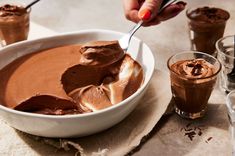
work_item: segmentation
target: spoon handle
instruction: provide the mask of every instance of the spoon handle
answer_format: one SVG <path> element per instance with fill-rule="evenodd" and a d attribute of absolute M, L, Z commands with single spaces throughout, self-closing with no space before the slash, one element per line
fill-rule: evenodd
<path fill-rule="evenodd" d="M 158 13 L 161 13 L 164 9 L 165 8 L 169 5 L 175 2 L 177 0 L 163 0 L 162 4 L 161 5 L 160 9 Z"/>
<path fill-rule="evenodd" d="M 29 4 L 25 7 L 26 10 L 36 3 L 40 1 L 41 0 L 35 0 Z"/>

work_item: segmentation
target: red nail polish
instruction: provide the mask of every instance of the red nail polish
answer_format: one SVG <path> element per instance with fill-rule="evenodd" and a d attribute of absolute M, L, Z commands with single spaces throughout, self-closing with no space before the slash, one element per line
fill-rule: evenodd
<path fill-rule="evenodd" d="M 139 18 L 143 20 L 149 20 L 151 16 L 151 11 L 147 9 L 142 9 L 144 10 L 141 10 L 139 14 Z"/>

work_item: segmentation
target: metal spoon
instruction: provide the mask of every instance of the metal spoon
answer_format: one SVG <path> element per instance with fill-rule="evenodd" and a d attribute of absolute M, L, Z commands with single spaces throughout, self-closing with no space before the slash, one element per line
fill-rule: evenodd
<path fill-rule="evenodd" d="M 41 0 L 35 0 L 29 4 L 25 7 L 26 10 Z"/>
<path fill-rule="evenodd" d="M 135 32 L 142 26 L 143 22 L 143 20 L 142 20 L 138 22 L 128 33 L 118 40 L 119 43 L 121 47 L 124 51 L 127 51 L 128 48 L 132 37 Z M 160 9 L 158 13 L 161 13 L 163 10 L 165 8 L 171 4 L 177 1 L 175 0 L 163 0 L 162 4 L 161 5 Z"/>

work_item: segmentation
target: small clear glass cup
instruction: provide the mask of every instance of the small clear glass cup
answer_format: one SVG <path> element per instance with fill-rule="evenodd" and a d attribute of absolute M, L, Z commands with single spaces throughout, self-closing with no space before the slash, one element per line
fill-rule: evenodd
<path fill-rule="evenodd" d="M 29 8 L 25 14 L 17 16 L 0 16 L 0 47 L 3 47 L 10 44 L 20 41 L 27 40 L 29 32 L 30 26 L 30 15 L 31 9 Z M 24 7 L 25 5 L 21 3 L 9 1 L 10 0 L 1 0 L 0 2 L 0 6 L 7 4 L 13 5 L 20 6 Z"/>
<path fill-rule="evenodd" d="M 235 53 L 234 48 L 235 40 L 235 36 L 227 36 L 220 39 L 216 42 L 217 56 L 222 65 L 222 71 L 220 75 L 220 86 L 222 89 L 223 90 L 227 92 L 227 93 L 235 89 Z"/>
<path fill-rule="evenodd" d="M 203 117 L 206 111 L 209 98 L 213 90 L 216 83 L 218 73 L 219 73 L 221 69 L 221 65 L 219 61 L 214 57 L 211 55 L 205 53 L 193 51 L 188 51 L 190 52 L 182 52 L 174 55 L 169 58 L 167 64 L 170 74 L 171 86 L 172 96 L 175 103 L 175 112 L 178 114 L 182 117 L 192 119 Z M 204 77 L 200 77 L 194 78 L 195 77 L 188 78 L 183 75 L 176 72 L 172 69 L 172 65 L 180 61 L 189 60 L 193 60 L 195 59 L 203 59 L 212 65 L 214 69 L 214 72 L 210 75 Z"/>
<path fill-rule="evenodd" d="M 204 6 L 199 6 L 195 8 L 190 8 L 186 10 L 186 15 L 188 19 L 189 36 L 191 44 L 191 50 L 199 51 L 204 52 L 211 55 L 216 56 L 216 50 L 215 45 L 216 41 L 222 37 L 223 37 L 225 28 L 226 27 L 226 23 L 230 16 L 229 12 L 225 11 L 227 10 L 220 9 L 223 10 L 226 15 L 227 13 L 228 18 L 225 20 L 220 21 L 216 22 L 208 22 L 197 20 L 191 17 L 190 14 L 194 11 L 199 8 L 204 8 Z M 195 16 L 194 14 L 193 17 Z"/>
<path fill-rule="evenodd" d="M 232 138 L 231 141 L 232 141 L 233 153 L 234 155 L 235 153 L 235 90 L 233 90 L 227 95 L 226 99 L 226 103 L 228 114 L 229 119 L 230 123 L 230 130 Z"/>

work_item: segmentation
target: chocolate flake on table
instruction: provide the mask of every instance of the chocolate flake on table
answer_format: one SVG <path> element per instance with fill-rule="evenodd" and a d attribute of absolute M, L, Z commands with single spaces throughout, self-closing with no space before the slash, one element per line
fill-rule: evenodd
<path fill-rule="evenodd" d="M 190 123 L 189 123 L 185 126 L 188 127 L 192 124 Z"/>
<path fill-rule="evenodd" d="M 184 136 L 187 136 L 192 142 L 194 138 L 194 137 L 199 136 L 201 136 L 203 134 L 202 131 L 201 127 L 203 126 L 193 126 L 192 123 L 188 123 L 185 127 L 181 128 L 181 130 L 179 130 L 184 132 Z M 209 137 L 208 139 L 210 140 Z"/>
<path fill-rule="evenodd" d="M 214 137 L 209 137 L 205 142 L 207 143 Z"/>
<path fill-rule="evenodd" d="M 186 131 L 185 136 L 187 135 L 191 141 L 192 141 L 196 134 L 196 132 L 194 131 L 190 131 L 192 132 L 187 132 Z"/>
<path fill-rule="evenodd" d="M 198 135 L 201 136 L 202 134 L 201 130 L 200 132 L 199 130 Z"/>
<path fill-rule="evenodd" d="M 188 124 L 181 128 L 180 131 L 184 133 L 184 136 L 187 136 L 192 142 L 193 140 L 196 136 L 202 136 L 203 132 L 202 131 L 202 127 L 204 127 L 204 125 L 192 125 L 192 123 L 188 123 Z M 213 137 L 209 137 L 204 141 L 207 143 L 213 139 Z"/>

